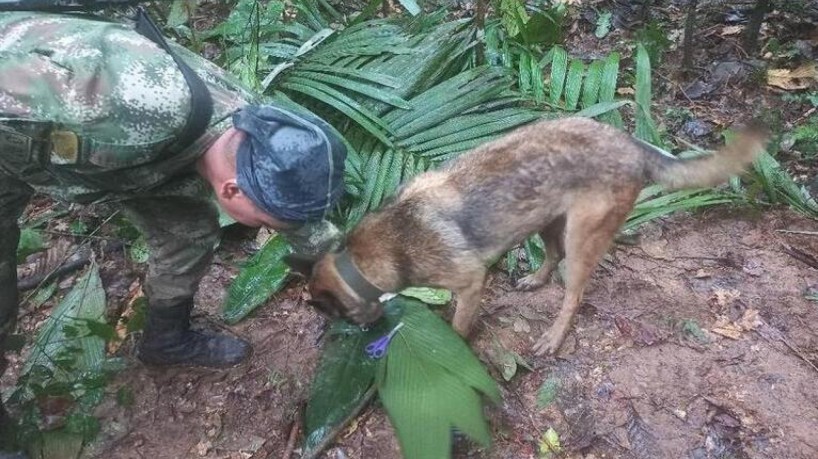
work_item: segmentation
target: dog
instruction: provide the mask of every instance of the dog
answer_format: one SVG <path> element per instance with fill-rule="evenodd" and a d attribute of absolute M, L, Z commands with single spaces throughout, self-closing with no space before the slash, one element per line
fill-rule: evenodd
<path fill-rule="evenodd" d="M 379 298 L 384 292 L 396 292 L 408 286 L 442 287 L 454 292 L 457 302 L 451 326 L 466 339 L 477 315 L 488 267 L 513 247 L 538 232 L 545 243 L 546 261 L 540 269 L 518 281 L 517 288 L 530 291 L 543 285 L 563 258 L 566 263 L 564 296 L 558 318 L 534 346 L 535 355 L 556 354 L 567 335 L 589 279 L 632 209 L 640 191 L 648 182 L 658 182 L 668 190 L 714 186 L 743 171 L 765 147 L 766 134 L 762 128 L 747 128 L 716 154 L 680 160 L 609 125 L 586 118 L 574 117 L 531 123 L 464 154 L 439 169 L 420 174 L 403 185 L 387 205 L 368 215 L 351 231 L 340 249 L 316 259 L 291 255 L 286 260 L 292 269 L 309 277 L 310 303 L 327 316 L 346 318 L 361 325 L 376 321 L 382 313 Z"/>

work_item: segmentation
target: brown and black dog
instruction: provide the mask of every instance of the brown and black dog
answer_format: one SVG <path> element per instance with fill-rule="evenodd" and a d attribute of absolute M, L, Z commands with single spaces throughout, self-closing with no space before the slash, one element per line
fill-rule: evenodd
<path fill-rule="evenodd" d="M 478 311 L 488 266 L 527 237 L 538 232 L 545 242 L 547 262 L 536 272 L 519 280 L 518 287 L 526 291 L 544 285 L 561 259 L 566 261 L 565 294 L 558 318 L 533 347 L 537 354 L 555 353 L 565 339 L 590 276 L 633 207 L 639 192 L 647 182 L 657 182 L 670 189 L 716 185 L 743 171 L 764 147 L 765 134 L 748 129 L 716 154 L 684 160 L 675 159 L 613 127 L 585 118 L 568 118 L 530 124 L 459 157 L 445 167 L 419 175 L 403 186 L 391 203 L 364 218 L 348 236 L 342 251 L 327 254 L 316 261 L 293 256 L 288 259 L 290 266 L 310 277 L 311 303 L 327 315 L 346 317 L 359 324 L 371 323 L 382 315 L 378 298 L 385 292 L 396 292 L 411 285 L 450 288 L 457 298 L 452 328 L 466 338 Z"/>

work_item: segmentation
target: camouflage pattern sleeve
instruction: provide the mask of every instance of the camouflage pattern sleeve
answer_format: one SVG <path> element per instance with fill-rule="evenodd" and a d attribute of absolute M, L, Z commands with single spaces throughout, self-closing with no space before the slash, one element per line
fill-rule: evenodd
<path fill-rule="evenodd" d="M 0 13 L 0 168 L 28 183 L 38 191 L 69 201 L 88 202 L 142 195 L 188 172 L 199 157 L 230 125 L 230 115 L 256 97 L 233 77 L 205 59 L 176 45 L 179 54 L 207 84 L 215 103 L 210 127 L 198 141 L 182 152 L 166 152 L 165 148 L 183 128 L 190 110 L 190 92 L 182 75 L 172 58 L 151 41 L 133 30 L 130 25 L 77 16 L 28 13 Z"/>

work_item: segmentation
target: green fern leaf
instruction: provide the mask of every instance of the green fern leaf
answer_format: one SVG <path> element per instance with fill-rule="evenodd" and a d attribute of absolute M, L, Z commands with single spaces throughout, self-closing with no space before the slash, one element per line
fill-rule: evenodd
<path fill-rule="evenodd" d="M 575 110 L 577 106 L 580 97 L 584 74 L 585 66 L 582 61 L 575 59 L 571 61 L 567 76 L 565 91 L 565 109 L 571 111 Z"/>
<path fill-rule="evenodd" d="M 589 66 L 583 89 L 581 105 L 584 109 L 593 105 L 598 101 L 599 95 L 599 90 L 601 85 L 602 77 L 603 62 L 600 60 L 594 60 Z"/>
<path fill-rule="evenodd" d="M 620 57 L 618 53 L 611 53 L 605 61 L 602 72 L 602 76 L 599 91 L 599 102 L 613 102 L 616 94 Z M 601 119 L 616 127 L 622 128 L 623 124 L 621 114 L 617 111 L 608 114 Z"/>
<path fill-rule="evenodd" d="M 568 68 L 568 54 L 562 47 L 556 46 L 553 49 L 553 55 L 551 67 L 551 81 L 550 100 L 551 104 L 557 106 L 562 98 L 563 89 L 565 85 L 565 80 Z"/>

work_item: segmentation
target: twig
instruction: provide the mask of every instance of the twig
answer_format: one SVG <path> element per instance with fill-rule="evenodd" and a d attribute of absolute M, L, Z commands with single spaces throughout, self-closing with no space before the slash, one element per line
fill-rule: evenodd
<path fill-rule="evenodd" d="M 119 214 L 119 210 L 116 210 L 93 230 L 89 235 L 83 236 L 83 240 L 73 251 L 69 252 L 59 264 L 41 281 L 39 283 L 33 291 L 26 296 L 22 303 L 26 303 L 33 297 L 37 290 L 43 286 L 46 279 L 56 271 L 71 257 L 75 254 L 89 242 L 89 238 L 95 236 L 100 229 L 117 215 Z"/>
<path fill-rule="evenodd" d="M 818 373 L 818 367 L 810 360 L 797 348 L 793 345 L 785 338 L 782 336 L 777 337 L 794 353 L 802 360 L 815 370 Z"/>
<path fill-rule="evenodd" d="M 818 269 L 818 259 L 812 255 L 809 254 L 797 248 L 781 243 L 783 251 L 797 260 L 815 269 Z"/>
<path fill-rule="evenodd" d="M 696 20 L 696 9 L 698 5 L 698 0 L 690 0 L 688 5 L 687 16 L 685 21 L 684 32 L 682 67 L 682 72 L 686 75 L 692 70 L 693 56 L 693 31 Z"/>
<path fill-rule="evenodd" d="M 79 256 L 72 259 L 67 260 L 59 265 L 55 269 L 48 273 L 42 273 L 23 278 L 18 281 L 18 290 L 23 291 L 30 290 L 81 268 L 89 262 L 91 253 L 90 250 L 75 254 Z"/>
<path fill-rule="evenodd" d="M 487 4 L 488 0 L 477 0 L 475 5 L 474 20 L 475 29 L 479 34 L 485 27 L 485 22 L 488 6 Z M 476 45 L 476 57 L 477 65 L 481 65 L 485 60 L 485 50 L 483 41 L 478 41 Z"/>
<path fill-rule="evenodd" d="M 284 454 L 282 455 L 282 459 L 290 459 L 295 448 L 296 442 L 299 433 L 301 422 L 302 424 L 301 415 L 301 411 L 300 409 L 296 411 L 296 415 L 292 425 L 287 444 L 284 450 Z"/>
<path fill-rule="evenodd" d="M 785 345 L 799 358 L 806 363 L 818 373 L 818 367 L 795 346 L 789 342 L 777 328 L 771 326 L 764 321 L 763 320 L 761 326 L 755 329 L 756 334 L 769 341 L 771 340 L 771 336 L 780 341 Z"/>
<path fill-rule="evenodd" d="M 776 232 L 793 234 L 797 234 L 814 236 L 818 236 L 818 231 L 812 231 L 792 230 L 775 230 Z"/>
<path fill-rule="evenodd" d="M 359 404 L 352 409 L 347 417 L 340 423 L 333 428 L 328 433 L 314 448 L 307 452 L 302 457 L 302 459 L 316 459 L 322 451 L 328 447 L 352 419 L 354 419 L 360 412 L 374 397 L 376 393 L 376 389 L 374 384 L 364 395 Z"/>

